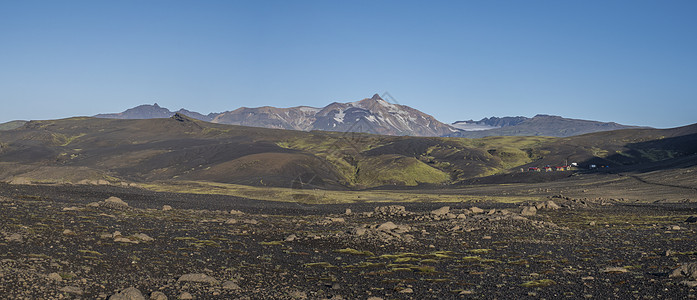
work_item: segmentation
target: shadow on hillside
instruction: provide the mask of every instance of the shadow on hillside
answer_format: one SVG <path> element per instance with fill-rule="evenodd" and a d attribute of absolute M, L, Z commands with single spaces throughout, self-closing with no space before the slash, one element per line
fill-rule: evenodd
<path fill-rule="evenodd" d="M 604 158 L 598 157 L 594 157 L 578 164 L 589 169 L 592 164 L 597 167 L 595 171 L 612 173 L 625 172 L 652 172 L 650 171 L 684 168 L 697 165 L 697 134 L 690 134 L 682 136 L 659 139 L 648 141 L 628 144 L 625 146 L 628 150 L 615 153 Z"/>

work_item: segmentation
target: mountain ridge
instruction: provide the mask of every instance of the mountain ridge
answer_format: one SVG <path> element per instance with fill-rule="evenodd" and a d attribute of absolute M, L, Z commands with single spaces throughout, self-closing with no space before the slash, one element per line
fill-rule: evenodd
<path fill-rule="evenodd" d="M 594 132 L 638 127 L 623 125 L 617 123 L 565 118 L 558 116 L 539 114 L 531 118 L 521 116 L 513 117 L 491 117 L 476 121 L 459 121 L 449 125 L 439 121 L 434 117 L 408 106 L 388 102 L 376 94 L 371 97 L 352 102 L 333 102 L 323 107 L 300 106 L 281 108 L 271 106 L 251 107 L 241 107 L 233 110 L 216 113 L 203 114 L 182 108 L 177 111 L 172 111 L 157 104 L 136 106 L 120 113 L 98 114 L 96 118 L 135 119 L 168 118 L 177 113 L 189 116 L 202 121 L 223 124 L 305 131 L 319 130 L 324 131 L 357 132 L 387 135 L 430 136 L 477 138 L 489 136 L 543 136 L 564 137 Z"/>
<path fill-rule="evenodd" d="M 100 114 L 94 116 L 98 118 L 135 119 L 168 118 L 176 113 L 180 113 L 202 121 L 222 124 L 307 131 L 319 130 L 326 131 L 356 132 L 391 135 L 439 136 L 451 133 L 457 130 L 431 116 L 420 111 L 404 105 L 389 103 L 376 94 L 369 98 L 347 103 L 334 102 L 322 108 L 306 106 L 298 106 L 286 108 L 280 108 L 269 106 L 253 107 L 241 107 L 234 110 L 205 115 L 200 113 L 183 109 L 174 112 L 160 106 L 156 103 L 152 105 L 140 105 L 120 113 Z"/>
<path fill-rule="evenodd" d="M 590 133 L 623 129 L 640 128 L 648 128 L 646 127 L 632 126 L 619 124 L 614 122 L 604 122 L 588 120 L 567 118 L 559 116 L 543 114 L 538 114 L 531 118 L 519 116 L 498 118 L 498 117 L 485 118 L 479 121 L 458 121 L 451 125 L 462 130 L 445 136 L 452 137 L 479 138 L 490 136 L 541 136 L 566 137 Z M 471 130 L 463 130 L 461 129 L 471 128 Z"/>

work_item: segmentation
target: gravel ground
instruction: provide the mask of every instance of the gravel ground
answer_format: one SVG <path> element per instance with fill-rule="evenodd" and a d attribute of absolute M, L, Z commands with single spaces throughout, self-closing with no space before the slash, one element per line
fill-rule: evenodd
<path fill-rule="evenodd" d="M 289 203 L 264 202 L 225 196 L 172 194 L 111 187 L 0 185 L 0 299 L 106 299 L 131 286 L 148 298 L 165 297 L 172 299 L 355 299 L 425 299 L 471 298 L 492 299 L 614 298 L 631 299 L 684 299 L 697 297 L 696 288 L 692 284 L 697 278 L 670 277 L 672 270 L 697 260 L 696 223 L 684 222 L 697 213 L 697 203 L 667 203 L 645 204 L 553 198 L 554 203 L 500 204 L 493 203 L 419 204 L 397 205 L 377 204 L 310 206 Z"/>

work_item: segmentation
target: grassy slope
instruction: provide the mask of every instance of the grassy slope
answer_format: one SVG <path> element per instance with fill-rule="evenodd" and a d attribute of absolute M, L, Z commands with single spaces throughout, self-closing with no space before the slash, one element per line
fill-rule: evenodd
<path fill-rule="evenodd" d="M 0 123 L 0 131 L 6 130 L 10 130 L 18 128 L 24 125 L 27 121 L 17 120 L 16 121 L 12 121 L 4 123 Z"/>
<path fill-rule="evenodd" d="M 83 118 L 30 122 L 14 131 L 0 131 L 0 175 L 6 182 L 22 176 L 31 181 L 52 182 L 78 182 L 84 180 L 106 180 L 112 182 L 151 182 L 200 181 L 261 186 L 292 187 L 298 182 L 308 183 L 319 188 L 362 188 L 427 184 L 447 184 L 495 174 L 502 174 L 530 165 L 560 164 L 564 162 L 591 162 L 595 159 L 619 165 L 660 160 L 692 153 L 697 143 L 688 137 L 697 132 L 697 125 L 668 130 L 637 129 L 597 133 L 568 138 L 532 137 L 490 137 L 479 139 L 402 137 L 333 132 L 303 132 L 214 124 L 181 117 L 177 118 L 142 120 L 118 120 Z"/>
<path fill-rule="evenodd" d="M 170 181 L 141 184 L 138 186 L 153 191 L 201 194 L 214 194 L 235 196 L 258 200 L 296 202 L 306 204 L 358 203 L 363 202 L 451 202 L 490 201 L 510 203 L 541 200 L 536 196 L 489 196 L 431 193 L 415 191 L 371 190 L 344 191 L 296 189 L 279 187 L 261 187 L 201 181 Z"/>

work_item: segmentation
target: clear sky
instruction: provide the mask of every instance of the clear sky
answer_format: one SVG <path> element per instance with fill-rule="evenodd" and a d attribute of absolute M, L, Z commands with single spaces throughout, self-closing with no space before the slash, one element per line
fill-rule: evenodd
<path fill-rule="evenodd" d="M 207 113 L 267 105 L 282 107 L 305 105 L 320 107 L 335 101 L 348 102 L 388 92 L 400 103 L 429 113 L 444 122 L 490 117 L 544 114 L 664 128 L 697 123 L 697 1 L 269 1 L 21 1 L 0 1 L 0 122 L 18 119 L 50 119 L 121 111 L 140 104 L 156 103 L 173 110 L 181 108 Z"/>

